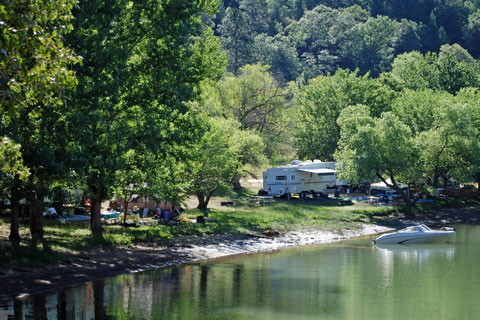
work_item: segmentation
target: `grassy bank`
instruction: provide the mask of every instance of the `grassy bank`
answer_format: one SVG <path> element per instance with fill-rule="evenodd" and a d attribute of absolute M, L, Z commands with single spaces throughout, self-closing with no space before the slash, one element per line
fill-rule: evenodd
<path fill-rule="evenodd" d="M 231 207 L 218 207 L 204 211 L 191 209 L 184 212 L 185 217 L 194 218 L 200 215 L 207 216 L 209 221 L 204 224 L 198 223 L 180 223 L 172 225 L 158 224 L 156 220 L 150 219 L 151 224 L 138 226 L 105 225 L 104 242 L 100 244 L 95 243 L 88 228 L 88 222 L 60 224 L 56 221 L 47 220 L 44 227 L 45 235 L 51 250 L 47 251 L 42 247 L 30 248 L 28 226 L 22 226 L 20 231 L 23 239 L 20 248 L 13 249 L 8 240 L 9 228 L 8 219 L 4 219 L 0 226 L 0 266 L 4 268 L 40 265 L 62 261 L 72 261 L 78 256 L 95 249 L 100 245 L 105 247 L 126 246 L 137 244 L 161 247 L 171 245 L 186 236 L 200 236 L 231 234 L 260 234 L 267 230 L 276 230 L 280 232 L 303 229 L 338 230 L 358 227 L 363 223 L 374 223 L 384 225 L 397 225 L 399 218 L 404 217 L 405 207 L 375 206 L 363 203 L 343 204 L 338 201 L 307 201 L 295 200 L 289 201 L 279 200 L 261 205 L 250 199 L 247 190 L 240 194 L 228 196 L 235 204 Z M 470 200 L 445 200 L 426 205 L 421 205 L 415 211 L 406 213 L 422 218 L 432 218 L 438 215 L 439 210 L 448 206 L 459 207 L 478 202 Z"/>

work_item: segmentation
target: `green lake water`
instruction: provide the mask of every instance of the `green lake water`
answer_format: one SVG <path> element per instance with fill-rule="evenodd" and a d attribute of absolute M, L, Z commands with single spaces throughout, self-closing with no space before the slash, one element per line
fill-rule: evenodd
<path fill-rule="evenodd" d="M 461 225 L 457 227 L 457 240 L 454 244 L 411 246 L 391 246 L 383 248 L 372 246 L 369 238 L 358 239 L 328 244 L 289 249 L 272 253 L 239 256 L 169 268 L 97 281 L 51 293 L 31 297 L 22 301 L 11 301 L 0 305 L 0 319 L 41 319 L 46 317 L 51 319 L 216 319 L 387 319 L 480 319 L 480 226 Z"/>

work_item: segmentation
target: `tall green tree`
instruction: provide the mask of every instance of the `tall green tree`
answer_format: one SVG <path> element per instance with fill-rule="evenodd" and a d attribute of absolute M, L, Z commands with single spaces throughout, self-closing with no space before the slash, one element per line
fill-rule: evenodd
<path fill-rule="evenodd" d="M 299 158 L 318 159 L 328 162 L 332 160 L 340 138 L 340 128 L 337 123 L 337 119 L 344 108 L 352 105 L 361 104 L 369 106 L 374 116 L 379 116 L 382 112 L 390 110 L 390 102 L 397 94 L 380 80 L 370 78 L 369 75 L 359 76 L 357 71 L 340 70 L 333 75 L 318 77 L 310 81 L 309 85 L 302 88 L 294 103 L 298 108 L 298 116 L 296 120 L 295 144 Z"/>
<path fill-rule="evenodd" d="M 247 64 L 253 63 L 253 48 L 255 33 L 250 17 L 243 11 L 239 9 L 227 8 L 227 9 L 221 23 L 218 27 L 218 32 L 221 37 L 222 46 L 226 51 L 228 59 L 228 63 L 227 70 L 237 75 L 241 67 Z"/>
<path fill-rule="evenodd" d="M 406 87 L 413 90 L 418 90 L 429 89 L 446 91 L 453 94 L 465 87 L 479 87 L 478 67 L 472 60 L 468 61 L 466 54 L 458 55 L 460 50 L 453 51 L 446 47 L 440 54 L 432 53 L 428 53 L 424 55 L 418 52 L 413 52 L 402 54 L 396 57 L 392 64 L 392 75 Z"/>
<path fill-rule="evenodd" d="M 182 149 L 192 138 L 189 132 L 196 124 L 193 114 L 189 112 L 186 102 L 194 98 L 198 85 L 203 79 L 220 77 L 225 59 L 212 32 L 202 23 L 201 14 L 213 14 L 218 5 L 218 1 L 189 1 L 147 0 L 134 2 L 105 0 L 100 2 L 82 2 L 75 15 L 75 33 L 70 34 L 69 42 L 84 58 L 84 64 L 76 69 L 80 85 L 78 90 L 72 93 L 71 112 L 72 134 L 92 204 L 91 230 L 96 238 L 101 238 L 100 207 L 101 201 L 108 198 L 113 191 L 117 171 L 123 168 L 122 155 L 133 149 L 139 154 L 150 154 L 154 157 L 178 161 L 184 153 Z M 153 173 L 166 173 L 160 168 L 152 168 Z M 92 24 L 92 19 L 99 22 Z"/>
<path fill-rule="evenodd" d="M 290 87 L 280 87 L 269 71 L 269 67 L 261 65 L 247 65 L 241 68 L 238 76 L 228 75 L 219 81 L 205 88 L 203 104 L 211 115 L 222 116 L 228 119 L 234 119 L 239 122 L 241 130 L 251 130 L 257 133 L 266 139 L 270 139 L 274 140 L 280 138 L 281 136 L 289 126 L 291 122 L 288 112 L 290 107 L 288 99 L 291 91 Z"/>
<path fill-rule="evenodd" d="M 51 163 L 56 160 L 53 156 L 51 146 L 56 142 L 50 139 L 53 135 L 47 131 L 53 128 L 41 127 L 51 125 L 50 116 L 58 112 L 58 107 L 63 101 L 62 90 L 75 86 L 75 76 L 68 66 L 79 61 L 63 43 L 63 35 L 72 28 L 71 22 L 72 16 L 71 11 L 76 2 L 71 0 L 51 1 L 20 1 L 14 0 L 0 3 L 0 41 L 1 45 L 0 64 L 0 136 L 5 136 L 0 147 L 0 154 L 8 158 L 2 165 L 2 178 L 6 177 L 10 182 L 1 184 L 6 188 L 2 192 L 10 193 L 12 205 L 12 221 L 10 239 L 17 242 L 20 240 L 18 229 L 18 200 L 23 197 L 30 199 L 34 208 L 31 219 L 31 231 L 34 244 L 38 240 L 43 242 L 40 205 L 49 179 L 56 174 L 52 172 L 49 176 L 45 169 L 49 167 L 46 163 Z"/>
<path fill-rule="evenodd" d="M 415 167 L 418 152 L 410 128 L 391 112 L 383 113 L 380 118 L 374 118 L 370 116 L 368 106 L 357 105 L 344 109 L 338 119 L 341 130 L 341 137 L 338 150 L 335 154 L 339 172 L 339 178 L 354 182 L 381 180 L 385 184 L 400 194 L 407 205 L 410 205 L 409 193 L 401 188 L 400 182 L 412 182 L 416 176 Z"/>
<path fill-rule="evenodd" d="M 400 40 L 401 32 L 401 24 L 384 16 L 379 16 L 375 18 L 370 18 L 363 23 L 357 24 L 353 30 L 353 39 L 351 42 L 352 47 L 349 48 L 349 55 L 353 64 L 353 68 L 358 68 L 364 72 L 369 72 L 374 76 L 378 76 L 381 72 L 388 71 L 394 56 L 395 49 Z"/>
<path fill-rule="evenodd" d="M 469 109 L 465 112 L 469 117 L 473 127 L 476 131 L 476 135 L 471 135 L 467 138 L 472 142 L 470 149 L 467 173 L 467 175 L 463 177 L 465 181 L 473 181 L 477 182 L 478 189 L 480 192 L 480 90 L 477 88 L 464 88 L 459 91 L 456 96 L 456 103 L 463 105 L 467 105 Z"/>
<path fill-rule="evenodd" d="M 301 65 L 294 46 L 290 42 L 288 38 L 284 36 L 271 37 L 264 34 L 260 34 L 254 38 L 254 53 L 256 61 L 263 65 L 269 65 L 274 78 L 280 86 L 285 86 L 288 82 L 296 80 L 301 71 Z"/>
<path fill-rule="evenodd" d="M 472 151 L 476 149 L 478 129 L 474 127 L 472 120 L 471 106 L 466 103 L 460 103 L 456 97 L 446 92 L 427 90 L 422 91 L 406 91 L 394 101 L 393 106 L 394 111 L 404 123 L 410 127 L 415 138 L 419 155 L 419 162 L 415 165 L 420 169 L 417 179 L 420 183 L 434 188 L 438 187 L 441 181 L 454 177 L 458 179 L 464 176 L 468 169 Z"/>
<path fill-rule="evenodd" d="M 195 145 L 190 150 L 191 156 L 187 166 L 188 175 L 192 181 L 189 191 L 197 197 L 198 201 L 197 209 L 206 209 L 212 196 L 222 187 L 226 187 L 233 179 L 239 166 L 239 147 L 235 134 L 238 130 L 238 123 L 234 120 L 228 120 L 220 118 L 211 118 L 208 122 L 209 128 Z"/>

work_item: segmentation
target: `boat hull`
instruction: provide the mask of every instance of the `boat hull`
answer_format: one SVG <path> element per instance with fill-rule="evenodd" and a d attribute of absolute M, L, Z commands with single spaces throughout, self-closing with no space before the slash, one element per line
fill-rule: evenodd
<path fill-rule="evenodd" d="M 414 244 L 435 243 L 439 243 L 454 242 L 456 236 L 455 231 L 445 231 L 441 232 L 431 232 L 419 234 L 402 234 L 400 233 L 388 234 L 378 237 L 375 241 L 375 243 L 380 244 Z"/>

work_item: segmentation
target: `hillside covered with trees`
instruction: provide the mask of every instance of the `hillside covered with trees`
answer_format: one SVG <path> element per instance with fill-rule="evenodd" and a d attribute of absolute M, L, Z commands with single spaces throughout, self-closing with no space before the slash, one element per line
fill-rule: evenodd
<path fill-rule="evenodd" d="M 236 74 L 244 64 L 261 64 L 270 65 L 272 72 L 280 83 L 291 81 L 306 81 L 319 75 L 325 75 L 340 68 L 354 70 L 358 68 L 361 74 L 369 73 L 376 78 L 380 73 L 391 71 L 391 63 L 396 56 L 405 52 L 418 51 L 422 53 L 439 52 L 441 46 L 447 44 L 458 44 L 464 48 L 477 60 L 480 56 L 480 48 L 478 40 L 480 35 L 480 1 L 447 0 L 408 0 L 404 1 L 386 0 L 232 0 L 224 1 L 214 19 L 210 21 L 221 41 L 229 59 L 227 70 Z"/>

